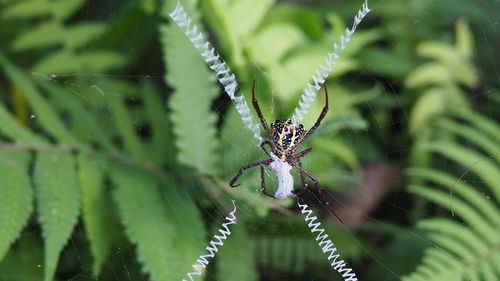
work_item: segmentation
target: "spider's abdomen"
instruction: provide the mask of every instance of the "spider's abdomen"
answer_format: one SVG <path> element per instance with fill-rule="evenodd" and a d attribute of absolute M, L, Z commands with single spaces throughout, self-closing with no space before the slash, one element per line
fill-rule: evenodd
<path fill-rule="evenodd" d="M 272 141 L 277 147 L 282 154 L 277 156 L 281 158 L 286 154 L 286 151 L 292 148 L 305 136 L 306 132 L 301 124 L 296 125 L 289 119 L 285 121 L 281 120 L 277 120 L 271 124 L 272 136 Z"/>

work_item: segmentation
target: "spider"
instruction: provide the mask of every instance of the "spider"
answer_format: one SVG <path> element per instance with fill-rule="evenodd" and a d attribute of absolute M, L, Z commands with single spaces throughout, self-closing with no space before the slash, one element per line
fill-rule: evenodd
<path fill-rule="evenodd" d="M 264 118 L 255 95 L 255 80 L 252 88 L 252 102 L 255 110 L 266 133 L 268 139 L 260 144 L 260 148 L 271 158 L 256 162 L 241 167 L 238 172 L 230 182 L 230 186 L 234 188 L 240 185 L 235 183 L 246 169 L 259 166 L 260 168 L 261 192 L 269 197 L 277 199 L 284 199 L 290 197 L 295 197 L 309 188 L 306 181 L 306 177 L 310 178 L 314 183 L 316 189 L 322 200 L 333 213 L 340 222 L 342 222 L 338 216 L 333 211 L 330 205 L 330 201 L 326 197 L 315 176 L 303 168 L 300 159 L 311 152 L 312 148 L 306 149 L 300 152 L 295 153 L 314 133 L 327 113 L 328 111 L 328 93 L 325 86 L 325 104 L 321 113 L 313 126 L 307 132 L 302 124 L 294 124 L 291 119 L 285 120 L 277 120 L 271 123 L 271 129 Z M 278 188 L 274 195 L 267 193 L 264 174 L 264 166 L 268 166 L 276 175 L 278 179 Z M 293 167 L 298 168 L 303 186 L 303 189 L 295 193 L 293 188 L 294 180 L 290 172 Z M 266 143 L 270 147 L 271 153 L 265 147 Z"/>

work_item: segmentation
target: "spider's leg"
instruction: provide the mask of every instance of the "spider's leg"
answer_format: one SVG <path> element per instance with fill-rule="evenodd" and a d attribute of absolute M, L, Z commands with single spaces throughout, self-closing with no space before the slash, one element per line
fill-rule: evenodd
<path fill-rule="evenodd" d="M 265 178 L 264 169 L 264 165 L 260 165 L 261 181 L 261 192 L 266 195 L 272 198 L 276 198 L 274 196 L 266 191 Z"/>
<path fill-rule="evenodd" d="M 292 155 L 292 159 L 298 159 L 303 157 L 312 151 L 312 148 L 309 148 L 305 150 L 298 153 L 294 155 Z M 299 165 L 301 165 L 300 162 L 299 160 Z"/>
<path fill-rule="evenodd" d="M 298 196 L 304 192 L 305 191 L 309 189 L 309 187 L 306 181 L 304 172 L 299 169 L 299 172 L 303 188 L 295 193 Z M 302 165 L 300 159 L 297 159 L 298 166 L 302 168 Z"/>
<path fill-rule="evenodd" d="M 239 178 L 245 170 L 259 165 L 266 165 L 270 164 L 273 160 L 271 159 L 267 159 L 269 160 L 265 160 L 252 163 L 244 166 L 240 168 L 238 172 L 234 178 L 230 181 L 229 185 L 232 187 L 236 187 L 240 185 L 241 184 L 234 184 Z"/>
<path fill-rule="evenodd" d="M 321 199 L 323 202 L 327 207 L 334 215 L 339 221 L 339 222 L 343 224 L 343 222 L 342 221 L 334 211 L 330 203 L 330 201 L 326 196 L 323 189 L 319 186 L 319 182 L 316 178 L 316 177 L 299 165 L 295 165 L 295 167 L 296 167 L 313 181 L 315 185 L 316 189 L 318 193 L 321 197 Z"/>
<path fill-rule="evenodd" d="M 271 147 L 272 150 L 272 147 L 269 141 L 267 140 L 265 141 L 260 144 L 260 148 L 270 157 L 271 157 L 269 153 L 265 148 L 264 145 L 267 144 Z"/>
<path fill-rule="evenodd" d="M 306 134 L 297 144 L 293 149 L 294 151 L 298 149 L 315 131 L 318 127 L 323 119 L 326 115 L 328 111 L 329 106 L 328 99 L 328 94 L 326 86 L 325 87 L 325 104 L 323 109 L 320 115 L 313 126 L 308 130 Z"/>
<path fill-rule="evenodd" d="M 252 103 L 256 112 L 267 135 L 268 139 L 271 139 L 271 132 L 267 123 L 263 115 L 257 100 L 255 96 L 255 80 L 253 81 L 252 94 Z M 269 145 L 270 145 L 272 150 L 274 150 L 273 147 L 273 146 L 270 142 Z"/>

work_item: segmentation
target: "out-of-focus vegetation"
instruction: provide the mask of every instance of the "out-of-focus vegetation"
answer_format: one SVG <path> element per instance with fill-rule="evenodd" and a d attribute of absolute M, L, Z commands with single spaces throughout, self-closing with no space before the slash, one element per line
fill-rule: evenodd
<path fill-rule="evenodd" d="M 242 186 L 231 190 L 227 184 L 240 166 L 264 157 L 242 125 L 238 115 L 196 50 L 167 16 L 177 1 L 3 0 L 0 5 L 0 280 L 182 280 L 231 206 L 231 199 L 237 199 L 239 223 L 214 263 L 207 270 L 206 280 L 341 280 L 327 264 L 291 200 L 275 201 L 259 193 L 258 170 L 250 171 L 240 179 Z M 336 211 L 346 224 L 339 225 L 314 196 L 305 196 L 316 208 L 339 250 L 363 280 L 496 280 L 500 278 L 500 142 L 499 47 L 498 1 L 446 0 L 369 1 L 372 10 L 353 37 L 327 82 L 333 108 L 309 143 L 314 150 L 303 163 L 332 195 Z M 183 5 L 216 46 L 236 74 L 243 94 L 248 98 L 253 79 L 257 81 L 257 96 L 268 122 L 289 117 L 305 85 L 345 28 L 349 25 L 363 1 L 184 0 Z M 304 121 L 306 129 L 314 123 L 323 105 L 320 97 Z M 268 175 L 269 187 L 277 183 Z"/>

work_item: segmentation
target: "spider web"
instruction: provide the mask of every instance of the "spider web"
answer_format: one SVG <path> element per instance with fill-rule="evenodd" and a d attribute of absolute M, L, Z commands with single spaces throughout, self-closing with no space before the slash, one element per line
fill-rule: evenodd
<path fill-rule="evenodd" d="M 334 140 L 351 140 L 350 146 L 359 158 L 359 165 L 352 169 L 340 164 L 325 171 L 315 166 L 315 160 L 324 157 L 315 153 L 324 149 L 322 142 L 315 142 L 316 136 L 305 146 L 315 149 L 303 162 L 306 169 L 320 172 L 315 174 L 321 183 L 331 194 L 330 198 L 338 215 L 348 223 L 340 226 L 331 216 L 323 215 L 321 220 L 330 235 L 361 280 L 371 280 L 370 276 L 380 276 L 380 280 L 396 280 L 409 273 L 419 260 L 408 260 L 399 256 L 401 247 L 409 247 L 408 252 L 420 256 L 425 248 L 438 246 L 410 224 L 434 214 L 436 206 L 414 201 L 405 189 L 403 169 L 409 166 L 402 156 L 412 150 L 404 133 L 399 133 L 410 120 L 408 94 L 402 95 L 399 86 L 385 78 L 388 74 L 373 66 L 381 61 L 369 60 L 358 71 L 330 79 L 327 86 L 340 90 L 342 94 L 332 92 L 330 98 L 331 109 L 322 126 L 342 115 L 336 115 L 337 101 L 356 97 L 357 91 L 369 91 L 375 85 L 380 85 L 381 93 L 380 99 L 367 99 L 355 105 L 355 110 L 369 123 L 365 130 L 347 128 L 329 136 Z M 288 210 L 294 210 L 291 200 L 273 204 L 274 209 L 264 205 L 259 209 L 261 217 L 252 221 L 256 214 L 254 206 L 244 203 L 238 205 L 238 216 L 243 219 L 235 227 L 246 228 L 255 242 L 255 256 L 263 280 L 340 280 L 334 271 L 328 268 L 326 259 L 314 244 L 313 236 L 304 239 L 305 224 L 300 217 L 288 214 Z M 408 25 L 430 40 L 455 41 L 453 26 L 458 17 L 464 17 L 470 22 L 476 44 L 474 48 L 475 60 L 480 77 L 494 77 L 495 81 L 480 79 L 477 91 L 466 91 L 472 107 L 493 119 L 498 117 L 498 103 L 491 102 L 488 95 L 498 88 L 500 73 L 496 58 L 499 51 L 494 47 L 500 45 L 499 22 L 493 17 L 481 17 L 484 11 L 498 10 L 498 1 L 481 0 L 478 5 L 469 6 L 465 0 L 453 7 L 448 6 L 449 1 L 429 0 L 413 4 L 424 6 Z M 31 73 L 31 77 L 46 78 L 67 90 L 78 98 L 91 103 L 111 95 L 127 98 L 133 111 L 137 101 L 133 95 L 107 91 L 100 85 L 117 80 L 136 85 L 144 83 L 164 85 L 162 66 L 156 65 L 139 70 L 135 67 L 128 69 L 127 74 L 90 73 L 50 74 Z M 257 153 L 247 149 L 253 140 L 229 115 L 233 109 L 227 97 L 222 95 L 213 102 L 212 110 L 217 113 L 221 130 L 225 125 L 234 135 L 224 135 L 224 150 L 238 152 L 243 162 L 225 164 L 235 168 L 227 174 L 235 174 L 239 167 L 255 160 Z M 65 280 L 92 280 L 91 271 L 83 225 L 79 223 L 60 258 L 61 276 Z M 120 243 L 120 247 L 113 249 L 101 280 L 149 280 L 141 271 L 135 248 L 128 243 Z M 298 95 L 281 104 L 283 94 L 271 87 L 267 92 L 257 92 L 267 122 L 291 117 L 292 110 L 298 99 Z M 212 207 L 217 198 L 196 196 L 193 191 L 205 187 L 198 182 L 186 181 L 185 191 L 176 191 L 197 200 L 199 211 L 206 225 L 219 225 L 227 214 L 225 210 Z M 35 271 L 43 267 L 40 259 L 43 254 L 40 229 L 30 228 L 14 246 L 23 249 L 29 249 L 37 262 Z M 277 78 L 277 70 L 260 67 L 258 62 L 253 61 L 254 71 L 247 80 L 239 80 L 243 95 L 249 96 L 253 80 L 274 82 Z M 281 249 L 290 249 L 289 241 L 294 241 L 308 259 L 293 272 L 287 265 L 287 257 Z M 250 191 L 260 198 L 258 168 L 241 177 L 242 188 Z M 39 280 L 28 274 L 10 272 L 5 267 L 9 261 L 0 264 L 0 280 Z M 308 129 L 317 117 L 324 101 L 321 92 L 303 124 Z M 370 6 L 374 11 L 371 17 L 384 18 L 384 11 L 390 8 L 392 1 L 370 1 Z M 329 212 L 315 192 L 304 195 L 319 215 Z M 138 109 L 130 118 L 140 134 L 147 135 L 148 129 Z M 407 51 L 404 44 L 382 45 L 378 46 L 379 55 Z M 466 180 L 480 190 L 483 185 L 482 180 L 472 176 L 465 169 L 463 175 L 458 174 L 457 181 Z M 393 37 L 403 36 L 405 27 L 395 25 L 387 18 L 387 35 Z M 104 19 L 112 19 L 120 8 L 117 3 L 110 1 L 108 7 L 100 13 Z M 198 241 L 193 235 L 186 238 L 198 247 L 201 255 L 207 241 Z M 277 184 L 273 174 L 266 170 L 267 185 L 272 191 Z M 391 97 L 390 102 L 397 103 L 389 108 L 391 114 L 382 114 L 383 103 L 388 101 L 385 96 Z M 100 114 L 110 114 L 105 110 L 101 112 L 88 112 L 104 122 L 110 122 Z M 213 273 L 209 267 L 206 280 L 218 280 L 219 276 Z M 438 32 L 426 34 L 421 25 L 429 26 Z M 489 200 L 492 196 L 488 190 L 482 189 L 483 196 Z M 89 12 L 95 8 L 91 2 L 82 10 Z M 167 165 L 178 165 L 177 160 L 165 159 Z M 374 54 L 361 52 L 357 55 L 364 59 Z M 229 244 L 225 251 L 240 253 Z M 109 215 L 116 214 L 115 207 L 109 206 Z M 29 123 L 40 117 L 31 113 Z M 450 164 L 443 159 L 436 166 Z M 91 17 L 84 11 L 82 18 Z M 409 264 L 401 265 L 401 258 Z M 445 210 L 443 216 L 452 216 Z M 247 139 L 248 143 L 241 143 L 241 139 Z M 166 93 L 165 86 L 158 86 Z M 190 213 L 194 218 L 200 214 Z M 311 1 L 302 1 L 306 6 Z M 113 38 L 108 39 L 113 46 Z M 133 43 L 126 48 L 134 48 Z M 265 159 L 263 153 L 258 158 Z"/>

